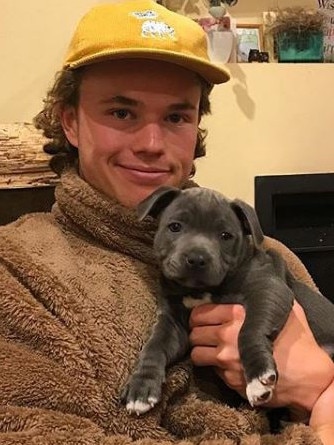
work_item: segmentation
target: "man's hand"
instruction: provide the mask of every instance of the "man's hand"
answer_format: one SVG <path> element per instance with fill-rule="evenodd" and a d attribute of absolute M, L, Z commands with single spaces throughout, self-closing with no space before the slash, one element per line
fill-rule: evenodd
<path fill-rule="evenodd" d="M 296 414 L 296 420 L 306 418 L 320 395 L 330 384 L 334 378 L 334 365 L 330 358 L 317 344 L 307 322 L 303 309 L 296 303 L 283 329 L 274 343 L 274 357 L 277 363 L 279 377 L 273 399 L 266 406 L 274 407 L 289 406 L 292 412 Z M 244 397 L 246 385 L 238 350 L 238 335 L 245 316 L 244 308 L 239 305 L 203 305 L 192 310 L 190 322 L 191 329 L 190 340 L 193 347 L 191 357 L 196 366 L 214 366 L 225 383 Z"/>
<path fill-rule="evenodd" d="M 310 419 L 310 425 L 317 433 L 322 440 L 324 445 L 332 445 L 334 442 L 334 379 L 333 381 L 320 396 L 313 406 L 312 413 Z"/>
<path fill-rule="evenodd" d="M 246 398 L 246 384 L 240 359 L 238 348 L 238 335 L 245 317 L 245 312 L 243 307 L 239 305 L 217 305 L 209 304 L 193 308 L 190 319 L 190 328 L 191 326 L 190 341 L 192 345 L 191 359 L 196 366 L 214 366 L 219 376 L 224 380 L 226 384 Z"/>

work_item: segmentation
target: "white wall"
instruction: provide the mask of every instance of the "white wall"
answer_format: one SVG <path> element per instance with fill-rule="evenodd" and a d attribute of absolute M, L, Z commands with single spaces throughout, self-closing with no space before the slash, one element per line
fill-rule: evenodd
<path fill-rule="evenodd" d="M 73 30 L 79 18 L 93 5 L 102 2 L 91 0 L 0 0 L 0 122 L 29 121 L 40 110 L 45 91 L 53 82 L 55 72 L 60 69 L 62 60 Z"/>
<path fill-rule="evenodd" d="M 212 94 L 213 115 L 205 120 L 205 126 L 209 129 L 207 157 L 197 160 L 198 171 L 196 176 L 201 184 L 216 188 L 232 197 L 240 197 L 252 203 L 254 175 L 328 172 L 334 171 L 334 114 L 333 110 L 334 98 L 334 64 L 235 64 L 229 65 L 233 79 L 227 84 L 215 87 Z"/>

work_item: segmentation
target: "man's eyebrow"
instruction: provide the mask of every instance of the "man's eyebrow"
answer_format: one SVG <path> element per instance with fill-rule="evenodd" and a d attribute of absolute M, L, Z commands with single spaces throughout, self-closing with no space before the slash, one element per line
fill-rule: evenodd
<path fill-rule="evenodd" d="M 134 99 L 125 96 L 119 95 L 115 95 L 117 96 L 110 97 L 106 99 L 101 100 L 101 103 L 106 104 L 118 104 L 122 105 L 135 106 L 140 104 L 140 102 Z"/>
<path fill-rule="evenodd" d="M 197 110 L 197 107 L 191 103 L 187 101 L 186 101 L 184 102 L 183 102 L 172 104 L 169 107 L 170 109 L 175 110 L 181 110 L 179 111 L 186 110 Z"/>
<path fill-rule="evenodd" d="M 142 104 L 142 102 L 129 97 L 120 95 L 115 95 L 117 96 L 110 97 L 101 101 L 102 104 L 113 104 L 118 105 L 133 106 L 137 106 Z M 167 107 L 172 110 L 197 110 L 197 107 L 188 101 L 186 99 L 184 102 L 180 102 L 172 104 L 171 104 Z"/>

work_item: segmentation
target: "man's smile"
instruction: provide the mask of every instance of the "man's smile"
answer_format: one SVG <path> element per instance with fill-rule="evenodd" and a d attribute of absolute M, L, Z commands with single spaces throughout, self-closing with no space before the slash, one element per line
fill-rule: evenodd
<path fill-rule="evenodd" d="M 127 164 L 118 164 L 117 166 L 120 170 L 130 181 L 139 182 L 144 185 L 154 185 L 166 181 L 166 179 L 171 173 L 171 169 L 169 168 L 154 167 L 137 165 Z"/>

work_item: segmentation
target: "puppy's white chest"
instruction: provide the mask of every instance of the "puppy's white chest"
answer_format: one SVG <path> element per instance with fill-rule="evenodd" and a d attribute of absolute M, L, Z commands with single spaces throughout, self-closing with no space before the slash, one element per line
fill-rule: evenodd
<path fill-rule="evenodd" d="M 191 296 L 187 296 L 183 297 L 183 301 L 182 301 L 184 306 L 189 309 L 193 309 L 195 307 L 205 304 L 212 303 L 212 297 L 211 293 L 207 292 L 205 294 L 204 292 L 201 298 L 194 298 Z"/>

